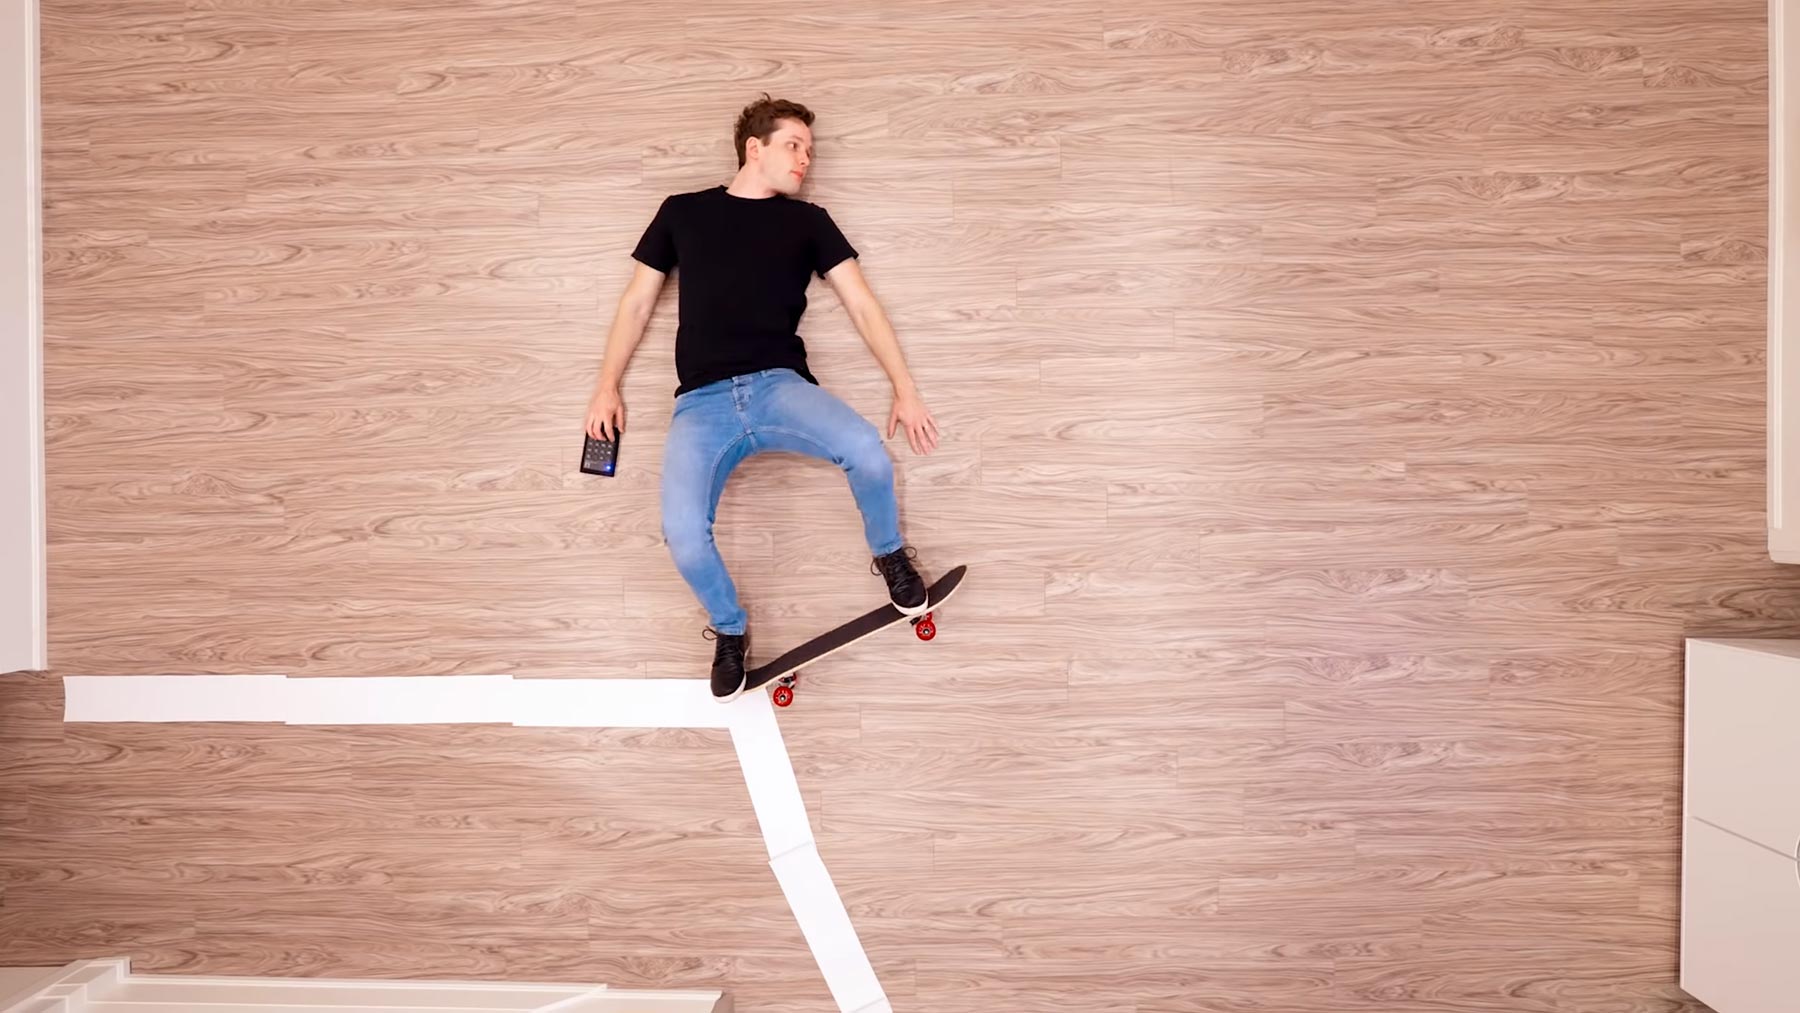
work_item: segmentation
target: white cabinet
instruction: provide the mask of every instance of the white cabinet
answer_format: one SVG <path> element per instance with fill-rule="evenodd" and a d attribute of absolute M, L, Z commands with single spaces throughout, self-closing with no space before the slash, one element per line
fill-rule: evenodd
<path fill-rule="evenodd" d="M 1739 834 L 1791 858 L 1800 839 L 1800 640 L 1709 639 L 1688 641 L 1685 711 L 1685 813 Z"/>
<path fill-rule="evenodd" d="M 1684 824 L 1681 987 L 1720 1013 L 1791 1013 L 1800 1006 L 1800 879 L 1796 862 L 1692 817 Z"/>
<path fill-rule="evenodd" d="M 1694 639 L 1687 642 L 1682 849 L 1680 986 L 1719 1013 L 1792 1013 L 1800 1008 L 1800 640 L 1756 639 Z"/>

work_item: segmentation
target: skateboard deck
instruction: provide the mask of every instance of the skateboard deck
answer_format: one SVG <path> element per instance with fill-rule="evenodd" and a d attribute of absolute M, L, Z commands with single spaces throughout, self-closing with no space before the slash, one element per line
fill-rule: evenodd
<path fill-rule="evenodd" d="M 745 692 L 775 683 L 773 698 L 777 706 L 788 706 L 793 700 L 793 689 L 802 668 L 896 623 L 910 620 L 919 639 L 930 641 L 937 633 L 932 611 L 955 592 L 967 571 L 967 565 L 959 565 L 946 573 L 927 589 L 927 610 L 916 617 L 903 614 L 891 603 L 876 608 L 796 647 L 768 662 L 753 668 L 746 675 Z"/>

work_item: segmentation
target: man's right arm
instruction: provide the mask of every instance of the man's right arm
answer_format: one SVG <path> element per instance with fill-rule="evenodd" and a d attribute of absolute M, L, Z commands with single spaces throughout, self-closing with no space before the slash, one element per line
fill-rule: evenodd
<path fill-rule="evenodd" d="M 629 360 L 643 336 L 668 275 L 635 261 L 635 270 L 620 298 L 606 344 L 598 387 L 618 387 Z"/>
<path fill-rule="evenodd" d="M 635 270 L 620 298 L 606 344 L 600 371 L 590 406 L 587 430 L 593 436 L 612 439 L 624 423 L 624 408 L 619 388 L 627 364 L 644 334 L 668 275 L 635 261 Z"/>

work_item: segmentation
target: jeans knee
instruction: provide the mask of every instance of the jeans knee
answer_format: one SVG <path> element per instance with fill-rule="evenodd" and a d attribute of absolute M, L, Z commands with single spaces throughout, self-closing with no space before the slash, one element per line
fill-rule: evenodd
<path fill-rule="evenodd" d="M 689 565 L 703 562 L 711 552 L 712 533 L 710 525 L 701 517 L 676 514 L 663 518 L 662 533 L 666 546 L 678 569 L 686 569 Z"/>
<path fill-rule="evenodd" d="M 858 434 L 845 450 L 843 467 L 847 472 L 875 478 L 892 478 L 893 462 L 877 430 L 870 426 L 858 430 Z"/>

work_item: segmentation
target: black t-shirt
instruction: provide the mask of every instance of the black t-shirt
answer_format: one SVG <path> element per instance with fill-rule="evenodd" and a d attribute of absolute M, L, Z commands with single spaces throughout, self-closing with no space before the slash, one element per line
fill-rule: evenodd
<path fill-rule="evenodd" d="M 665 274 L 680 265 L 676 359 L 678 395 L 720 379 L 784 366 L 816 384 L 807 368 L 805 346 L 796 329 L 807 304 L 806 291 L 812 272 L 822 277 L 844 259 L 858 255 L 823 207 L 778 193 L 767 198 L 738 198 L 722 186 L 666 197 L 632 253 L 633 258 Z"/>

